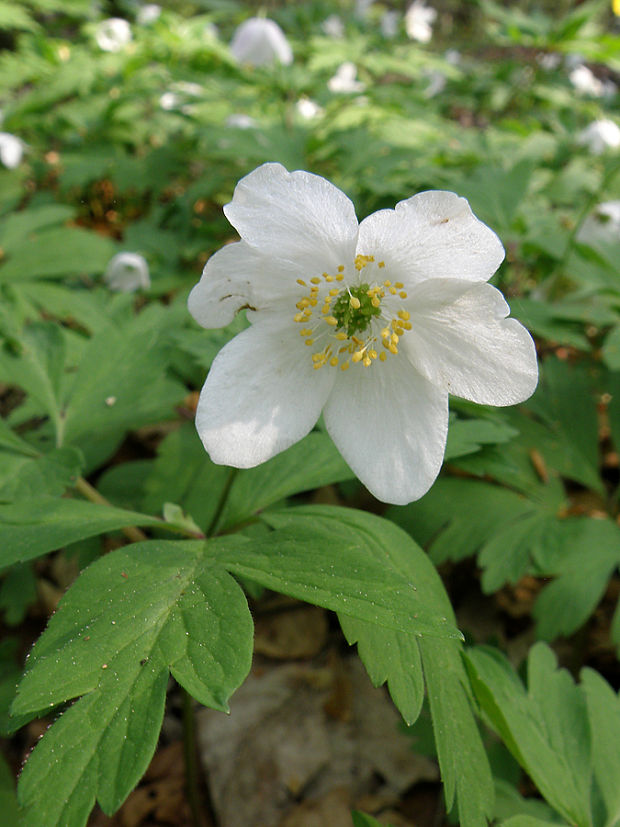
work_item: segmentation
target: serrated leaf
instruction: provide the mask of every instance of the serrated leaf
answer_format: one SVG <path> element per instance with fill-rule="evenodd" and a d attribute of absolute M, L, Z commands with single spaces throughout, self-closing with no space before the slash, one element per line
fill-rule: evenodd
<path fill-rule="evenodd" d="M 590 802 L 590 748 L 584 699 L 565 669 L 557 671 L 555 657 L 546 644 L 538 643 L 530 651 L 528 666 L 530 685 L 527 693 L 506 659 L 496 650 L 480 646 L 467 652 L 467 661 L 473 690 L 485 715 L 513 755 L 530 776 L 548 803 L 571 824 L 587 825 L 591 823 Z"/>
<path fill-rule="evenodd" d="M 27 561 L 82 539 L 129 526 L 143 526 L 162 527 L 162 521 L 148 515 L 78 500 L 40 497 L 32 501 L 25 500 L 11 505 L 0 505 L 0 571 L 16 563 Z"/>
<path fill-rule="evenodd" d="M 247 544 L 228 549 L 218 558 L 229 571 L 291 596 L 370 622 L 418 636 L 428 634 L 442 638 L 462 638 L 445 612 L 445 603 L 437 601 L 437 573 L 427 557 L 406 534 L 388 521 L 360 511 L 330 506 L 308 506 L 267 513 L 262 519 L 276 530 L 264 536 L 254 536 Z M 416 562 L 406 569 L 397 562 L 400 555 L 412 554 Z M 410 572 L 415 568 L 415 582 L 411 581 Z M 390 554 L 390 549 L 398 549 L 393 559 Z"/>
<path fill-rule="evenodd" d="M 51 727 L 32 753 L 20 778 L 19 797 L 26 811 L 25 827 L 83 825 L 96 797 L 107 814 L 114 812 L 143 774 L 155 748 L 162 719 L 168 671 L 203 704 L 227 711 L 227 700 L 249 671 L 252 647 L 252 621 L 242 589 L 215 561 L 205 543 L 152 541 L 115 551 L 88 567 L 72 585 L 31 654 L 12 710 L 17 713 L 35 712 L 83 694 Z M 239 542 L 227 538 L 216 543 Z"/>
<path fill-rule="evenodd" d="M 606 808 L 605 827 L 613 827 L 620 819 L 620 698 L 603 678 L 592 669 L 584 668 L 580 676 L 582 685 L 586 697 L 589 721 L 592 734 L 592 753 L 594 773 Z"/>
<path fill-rule="evenodd" d="M 444 788 L 444 795 L 448 811 L 456 804 L 458 809 L 459 823 L 464 827 L 484 827 L 493 813 L 494 791 L 491 772 L 465 688 L 467 680 L 461 657 L 461 648 L 455 641 L 439 641 L 424 637 L 419 642 L 433 723 L 433 727 Z"/>
<path fill-rule="evenodd" d="M 555 580 L 546 586 L 538 597 L 532 613 L 537 621 L 537 635 L 546 640 L 552 640 L 561 635 L 570 635 L 584 623 L 594 610 L 604 592 L 612 573 L 620 564 L 620 528 L 609 519 L 583 519 L 564 520 L 560 526 L 562 551 L 557 557 L 557 564 L 549 569 L 546 573 L 557 576 Z"/>
<path fill-rule="evenodd" d="M 374 686 L 379 686 L 387 682 L 392 700 L 409 726 L 418 719 L 424 697 L 424 684 L 421 659 L 418 644 L 414 636 L 394 631 L 342 614 L 338 618 L 349 645 L 357 644 L 358 652 Z"/>
<path fill-rule="evenodd" d="M 530 489 L 529 498 L 508 489 L 487 483 L 446 477 L 440 478 L 422 499 L 407 506 L 389 508 L 386 515 L 410 532 L 415 539 L 427 548 L 431 557 L 437 564 L 446 560 L 459 560 L 477 553 L 480 564 L 484 569 L 482 583 L 485 592 L 492 592 L 508 581 L 515 582 L 532 567 L 534 561 L 539 561 L 544 552 L 551 553 L 558 541 L 559 522 L 556 515 L 564 499 L 563 488 L 553 478 L 546 484 L 539 483 Z"/>

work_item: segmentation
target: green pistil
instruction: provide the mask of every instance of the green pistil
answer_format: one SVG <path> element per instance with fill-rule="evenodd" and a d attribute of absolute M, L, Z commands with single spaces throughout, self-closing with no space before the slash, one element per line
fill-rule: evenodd
<path fill-rule="evenodd" d="M 348 337 L 367 329 L 373 316 L 379 316 L 381 311 L 379 307 L 374 307 L 368 292 L 369 284 L 362 284 L 341 293 L 337 298 L 332 308 L 332 314 L 338 323 L 338 329 L 344 329 Z M 351 298 L 357 298 L 361 304 L 357 309 L 351 306 Z"/>

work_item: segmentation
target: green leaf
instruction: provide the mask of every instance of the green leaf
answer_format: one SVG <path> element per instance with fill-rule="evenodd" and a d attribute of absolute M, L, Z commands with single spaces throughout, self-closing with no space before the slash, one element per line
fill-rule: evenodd
<path fill-rule="evenodd" d="M 487 419 L 458 419 L 450 420 L 445 456 L 445 461 L 476 452 L 485 444 L 493 444 L 504 443 L 510 440 L 518 434 L 517 430 L 504 423 Z"/>
<path fill-rule="evenodd" d="M 571 824 L 591 825 L 590 800 L 590 783 L 591 777 L 589 732 L 584 698 L 566 670 L 556 668 L 555 656 L 545 644 L 539 642 L 530 651 L 528 662 L 529 689 L 527 693 L 506 659 L 497 650 L 481 647 L 467 651 L 467 661 L 474 692 L 485 716 L 525 771 L 529 774 L 548 803 Z"/>
<path fill-rule="evenodd" d="M 427 546 L 432 559 L 438 564 L 446 560 L 459 560 L 477 553 L 480 564 L 484 569 L 482 583 L 485 592 L 491 593 L 505 583 L 518 581 L 544 553 L 549 553 L 557 546 L 560 524 L 556 514 L 564 499 L 563 488 L 552 478 L 546 485 L 540 483 L 532 485 L 529 498 L 510 490 L 489 483 L 451 478 L 440 478 L 422 499 L 407 506 L 388 508 L 387 516 L 409 531 L 420 544 Z"/>
<path fill-rule="evenodd" d="M 9 215 L 0 222 L 0 245 L 7 256 L 19 251 L 24 246 L 32 241 L 32 234 L 47 228 L 62 224 L 74 216 L 75 212 L 73 207 L 62 204 L 47 204 L 36 207 L 32 206 Z"/>
<path fill-rule="evenodd" d="M 352 817 L 353 827 L 390 827 L 390 825 L 384 822 L 380 822 L 368 815 L 358 811 L 352 811 Z"/>
<path fill-rule="evenodd" d="M 599 471 L 599 454 L 598 423 L 595 396 L 591 381 L 585 369 L 571 365 L 558 359 L 546 359 L 536 394 L 527 402 L 527 407 L 547 429 L 547 433 L 537 433 L 537 429 L 531 427 L 532 445 L 538 449 L 549 466 L 555 469 L 563 476 L 576 481 L 604 495 L 604 488 Z M 526 435 L 525 421 L 522 427 L 516 426 Z"/>
<path fill-rule="evenodd" d="M 60 278 L 82 274 L 91 275 L 103 272 L 109 261 L 117 251 L 117 247 L 111 240 L 96 233 L 72 227 L 59 227 L 39 230 L 29 236 L 29 243 L 18 246 L 0 267 L 0 282 L 18 282 L 23 279 L 46 278 Z"/>
<path fill-rule="evenodd" d="M 73 448 L 61 448 L 44 455 L 34 456 L 25 456 L 21 454 L 0 451 L 0 501 L 10 502 L 20 499 L 34 499 L 38 496 L 60 496 L 74 483 L 82 468 L 83 462 L 81 452 Z"/>
<path fill-rule="evenodd" d="M 237 524 L 270 505 L 289 496 L 355 477 L 326 433 L 314 432 L 287 450 L 255 468 L 241 471 L 236 474 L 231 491 L 218 526 L 220 530 Z"/>
<path fill-rule="evenodd" d="M 243 592 L 233 579 L 215 563 L 210 548 L 203 543 L 153 541 L 112 552 L 83 571 L 62 600 L 43 635 L 34 646 L 12 710 L 17 713 L 35 712 L 82 695 L 51 727 L 30 756 L 20 778 L 19 798 L 26 811 L 25 825 L 59 827 L 84 824 L 96 797 L 105 813 L 114 813 L 145 770 L 157 743 L 169 671 L 201 703 L 227 712 L 227 700 L 249 672 L 252 648 L 252 621 Z"/>
<path fill-rule="evenodd" d="M 161 527 L 162 521 L 148 515 L 78 500 L 40 497 L 33 501 L 22 501 L 9 505 L 0 505 L 0 571 L 16 563 L 25 562 L 79 540 L 134 525 Z"/>
<path fill-rule="evenodd" d="M 61 389 L 64 369 L 66 345 L 64 337 L 59 326 L 52 323 L 36 323 L 24 329 L 19 340 L 20 354 L 10 354 L 6 348 L 0 350 L 0 377 L 6 382 L 22 388 L 41 407 L 41 412 L 50 416 L 58 435 L 61 428 Z"/>
<path fill-rule="evenodd" d="M 4 820 L 6 825 L 18 825 L 20 821 L 19 809 L 15 789 L 15 783 L 11 772 L 2 754 L 0 754 L 0 811 Z"/>
<path fill-rule="evenodd" d="M 466 689 L 467 679 L 461 658 L 461 647 L 454 641 L 438 641 L 427 637 L 419 640 L 438 756 L 444 785 L 444 794 L 447 809 L 451 810 L 455 803 L 458 809 L 459 823 L 464 827 L 485 827 L 493 812 L 494 798 L 493 783 L 488 761 L 472 711 Z"/>
<path fill-rule="evenodd" d="M 582 519 L 564 520 L 560 527 L 562 536 L 561 546 L 562 552 L 558 555 L 557 564 L 547 571 L 558 578 L 545 587 L 538 597 L 533 612 L 537 622 L 537 633 L 543 639 L 552 640 L 560 635 L 570 635 L 583 624 L 592 613 L 602 596 L 613 572 L 620 564 L 620 528 L 610 519 Z"/>
<path fill-rule="evenodd" d="M 444 600 L 438 601 L 437 573 L 427 557 L 406 534 L 388 521 L 357 510 L 327 506 L 307 506 L 268 513 L 262 519 L 276 531 L 260 537 L 253 536 L 249 543 L 228 548 L 219 558 L 229 571 L 291 596 L 370 622 L 418 636 L 428 634 L 442 638 L 462 638 L 446 614 Z M 409 553 L 415 560 L 404 570 L 397 561 Z M 389 555 L 391 549 L 396 549 L 394 556 Z M 409 576 L 415 570 L 414 582 Z"/>
<path fill-rule="evenodd" d="M 415 637 L 342 614 L 338 618 L 349 645 L 357 644 L 358 652 L 374 686 L 379 686 L 387 682 L 391 697 L 408 725 L 413 724 L 419 716 L 424 696 L 424 684 L 420 651 Z"/>
<path fill-rule="evenodd" d="M 594 773 L 606 808 L 606 827 L 617 825 L 620 819 L 620 755 L 620 698 L 600 675 L 592 669 L 584 668 L 580 676 L 586 698 L 588 714 L 592 736 L 592 753 Z"/>
<path fill-rule="evenodd" d="M 173 415 L 175 406 L 187 393 L 181 384 L 166 377 L 168 348 L 151 330 L 119 330 L 108 328 L 92 338 L 85 349 L 72 384 L 67 390 L 63 442 L 79 446 L 85 456 L 87 470 L 96 467 L 112 453 L 128 430 L 169 418 Z"/>
<path fill-rule="evenodd" d="M 259 511 L 289 496 L 353 477 L 352 473 L 342 459 L 327 434 L 315 432 L 310 434 L 297 444 L 256 468 L 236 471 L 223 513 L 215 528 L 220 531 L 251 518 Z M 146 496 L 142 507 L 147 511 L 159 512 L 166 501 L 177 502 L 205 531 L 210 525 L 218 504 L 219 494 L 229 478 L 230 469 L 211 462 L 200 441 L 194 423 L 188 423 L 162 440 L 153 470 L 145 482 Z"/>

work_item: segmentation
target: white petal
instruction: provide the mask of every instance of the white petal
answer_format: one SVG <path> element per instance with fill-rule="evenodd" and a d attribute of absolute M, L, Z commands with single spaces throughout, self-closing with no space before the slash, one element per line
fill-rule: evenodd
<path fill-rule="evenodd" d="M 376 212 L 361 222 L 359 230 L 358 254 L 372 255 L 385 261 L 387 275 L 393 280 L 403 281 L 407 287 L 430 278 L 448 278 L 472 281 L 487 281 L 494 273 L 504 258 L 504 252 L 501 242 L 494 232 L 474 216 L 466 199 L 446 191 L 426 191 L 397 204 L 394 210 L 383 210 Z"/>
<path fill-rule="evenodd" d="M 235 31 L 230 47 L 232 55 L 240 62 L 256 66 L 268 65 L 276 61 L 289 66 L 293 61 L 293 55 L 291 47 L 284 33 L 278 24 L 267 18 L 261 18 L 253 17 L 243 22 Z"/>
<path fill-rule="evenodd" d="M 313 370 L 309 348 L 305 347 L 294 324 L 286 318 L 280 320 L 271 316 L 260 320 L 237 336 L 222 349 L 214 361 L 202 390 L 196 416 L 196 426 L 201 439 L 213 462 L 246 469 L 264 462 L 304 437 L 316 423 L 335 380 L 335 371 L 326 369 Z"/>
<path fill-rule="evenodd" d="M 448 417 L 448 394 L 425 380 L 408 361 L 404 353 L 388 356 L 385 363 L 376 362 L 367 368 L 356 364 L 340 375 L 324 410 L 324 418 L 327 429 L 345 460 L 372 494 L 380 500 L 396 504 L 405 504 L 421 497 L 429 489 L 439 472 L 444 455 Z"/>
<path fill-rule="evenodd" d="M 302 171 L 288 172 L 281 164 L 269 163 L 261 166 L 243 178 L 236 186 L 232 202 L 224 207 L 225 215 L 246 242 L 257 248 L 263 253 L 296 264 L 298 276 L 307 277 L 325 270 L 330 271 L 354 258 L 358 226 L 353 204 L 347 196 L 324 178 Z"/>
<path fill-rule="evenodd" d="M 295 311 L 295 303 L 298 299 L 299 288 L 295 281 L 293 269 L 270 259 L 243 242 L 236 242 L 221 248 L 207 261 L 200 280 L 191 291 L 188 300 L 188 309 L 199 324 L 206 328 L 218 328 L 228 325 L 243 306 L 258 310 L 265 309 L 290 297 L 291 318 Z"/>
<path fill-rule="evenodd" d="M 478 403 L 500 406 L 515 404 L 528 398 L 536 388 L 538 373 L 535 347 L 529 332 L 515 319 L 507 319 L 509 308 L 500 292 L 489 284 L 475 285 L 463 293 L 462 283 L 438 280 L 421 284 L 410 293 L 408 306 L 411 316 L 412 329 L 403 336 L 400 344 L 418 370 L 432 382 L 450 393 Z"/>

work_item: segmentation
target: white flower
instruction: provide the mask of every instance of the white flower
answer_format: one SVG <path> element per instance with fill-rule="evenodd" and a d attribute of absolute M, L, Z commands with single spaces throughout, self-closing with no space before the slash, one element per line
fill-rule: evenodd
<path fill-rule="evenodd" d="M 600 119 L 593 122 L 578 134 L 577 139 L 578 143 L 587 147 L 594 154 L 601 154 L 608 149 L 616 149 L 620 147 L 620 127 L 614 122 L 608 119 Z"/>
<path fill-rule="evenodd" d="M 321 28 L 324 34 L 330 37 L 337 39 L 344 37 L 344 25 L 341 19 L 338 15 L 332 14 L 325 19 L 321 25 Z"/>
<path fill-rule="evenodd" d="M 586 218 L 578 232 L 577 238 L 580 242 L 589 244 L 599 242 L 620 244 L 620 201 L 616 200 L 599 204 L 591 215 Z"/>
<path fill-rule="evenodd" d="M 19 165 L 23 157 L 24 145 L 20 139 L 10 133 L 0 132 L 0 161 L 7 169 L 14 169 Z"/>
<path fill-rule="evenodd" d="M 138 254 L 129 252 L 122 252 L 115 255 L 109 262 L 103 277 L 104 281 L 112 291 L 121 292 L 133 292 L 142 288 L 147 289 L 150 285 L 150 280 L 148 266 L 144 257 Z"/>
<path fill-rule="evenodd" d="M 357 69 L 354 63 L 347 61 L 340 65 L 335 75 L 327 81 L 327 85 L 329 90 L 336 93 L 354 93 L 364 91 L 365 87 L 364 83 L 356 79 L 357 75 Z"/>
<path fill-rule="evenodd" d="M 249 129 L 258 127 L 258 121 L 249 115 L 242 113 L 232 113 L 226 120 L 226 125 L 229 127 L 241 129 Z"/>
<path fill-rule="evenodd" d="M 415 0 L 405 14 L 405 26 L 407 34 L 409 38 L 424 43 L 430 42 L 432 35 L 432 25 L 436 18 L 437 14 L 436 10 L 425 5 L 423 0 Z"/>
<path fill-rule="evenodd" d="M 447 432 L 449 392 L 482 404 L 509 405 L 529 398 L 538 381 L 534 342 L 519 321 L 505 318 L 510 311 L 500 292 L 486 283 L 503 260 L 504 250 L 497 236 L 473 215 L 466 200 L 450 192 L 427 191 L 371 215 L 358 225 L 352 202 L 327 180 L 303 171 L 289 172 L 278 163 L 263 164 L 240 181 L 224 213 L 242 238 L 213 254 L 189 297 L 189 312 L 206 328 L 227 326 L 240 308 L 248 308 L 249 327 L 226 344 L 214 361 L 201 394 L 196 419 L 198 433 L 213 462 L 246 468 L 262 463 L 307 435 L 323 411 L 325 426 L 346 461 L 376 498 L 402 505 L 422 496 L 435 480 L 442 462 Z"/>
<path fill-rule="evenodd" d="M 579 64 L 569 72 L 569 78 L 577 92 L 595 97 L 603 97 L 613 95 L 616 90 L 615 84 L 611 81 L 602 81 L 596 77 L 588 67 L 582 64 Z"/>
<path fill-rule="evenodd" d="M 369 15 L 370 10 L 375 0 L 356 0 L 355 5 L 355 16 L 361 19 L 366 19 Z"/>
<path fill-rule="evenodd" d="M 282 30 L 275 22 L 269 19 L 253 17 L 243 22 L 236 30 L 230 45 L 231 52 L 237 61 L 255 66 L 269 65 L 277 61 L 285 65 L 290 65 L 293 61 L 293 55 L 291 47 Z"/>
<path fill-rule="evenodd" d="M 125 20 L 121 18 L 111 18 L 101 22 L 97 28 L 95 35 L 96 41 L 101 50 L 111 52 L 116 52 L 120 51 L 131 41 L 132 37 L 131 29 L 129 23 Z"/>
<path fill-rule="evenodd" d="M 156 21 L 160 17 L 162 9 L 159 5 L 153 3 L 149 3 L 140 7 L 136 15 L 136 22 L 140 25 L 148 25 Z"/>
<path fill-rule="evenodd" d="M 395 37 L 398 31 L 399 19 L 400 16 L 398 12 L 393 10 L 388 10 L 383 13 L 380 22 L 380 27 L 382 35 L 387 38 L 391 38 Z"/>
<path fill-rule="evenodd" d="M 323 113 L 323 109 L 314 101 L 306 97 L 301 97 L 296 103 L 296 109 L 300 116 L 305 120 L 311 120 L 317 117 Z"/>

